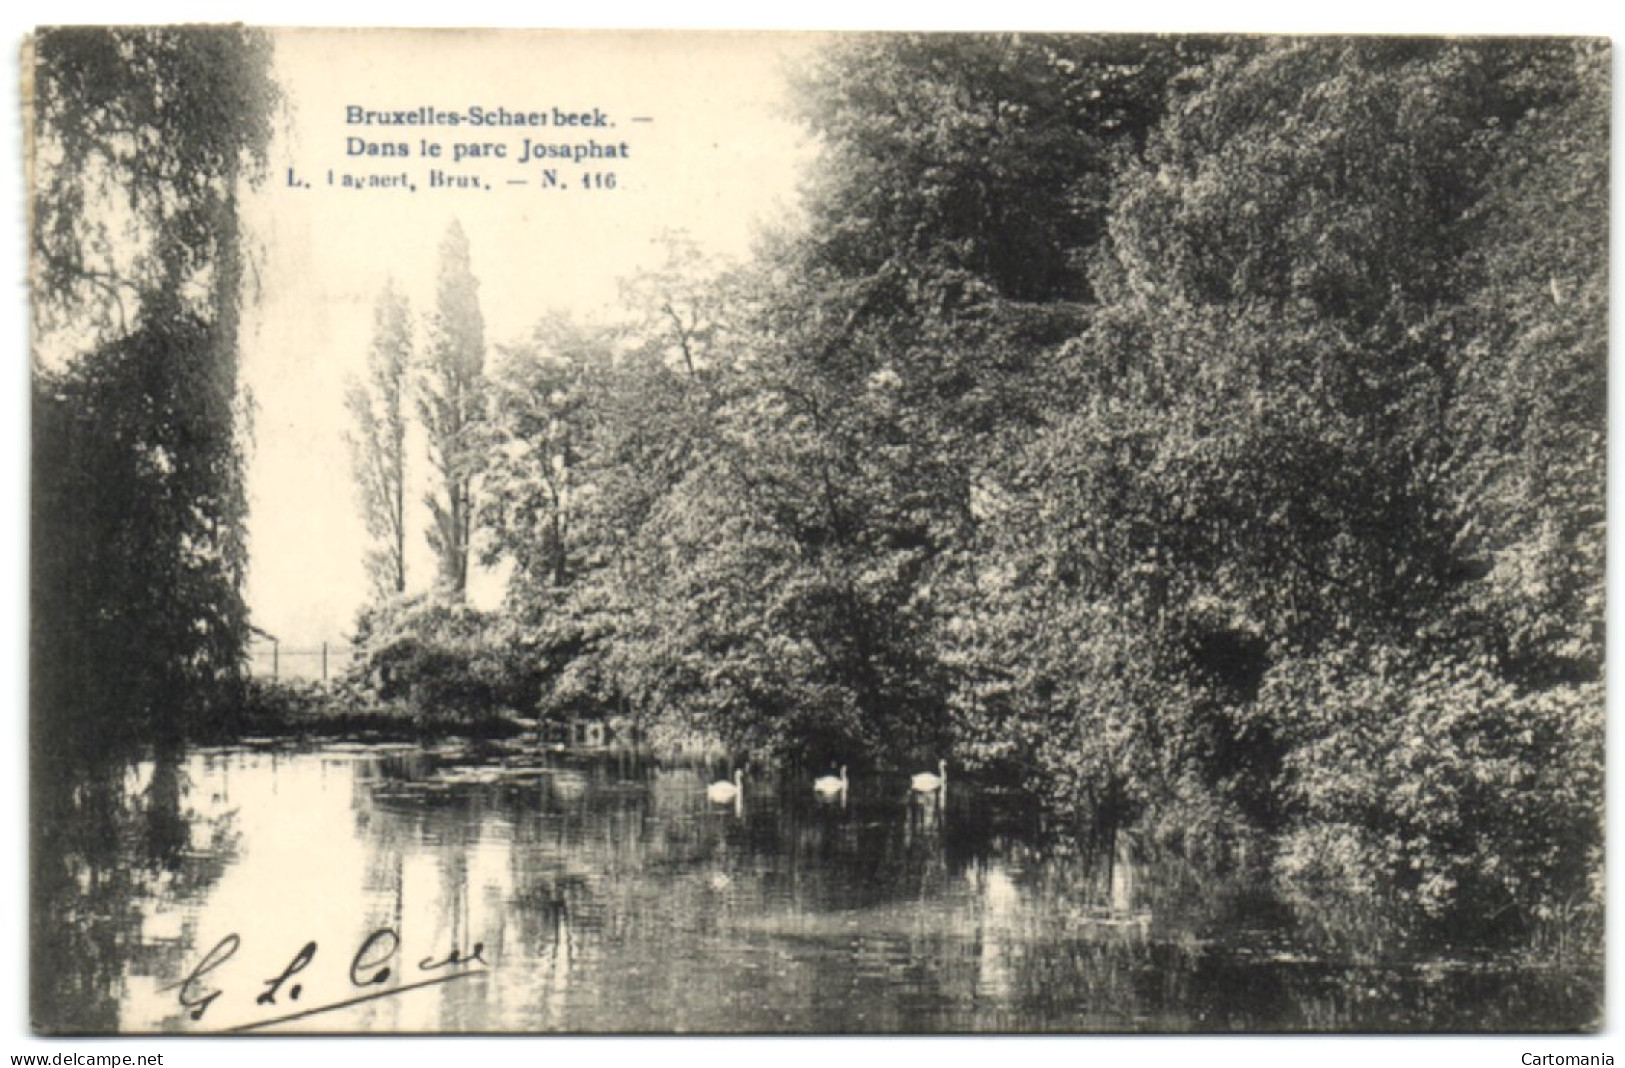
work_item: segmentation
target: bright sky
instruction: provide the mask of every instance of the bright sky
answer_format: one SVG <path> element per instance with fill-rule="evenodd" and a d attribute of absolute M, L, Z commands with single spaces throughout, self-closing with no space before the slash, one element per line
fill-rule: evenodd
<path fill-rule="evenodd" d="M 346 377 L 364 375 L 375 301 L 388 275 L 398 280 L 419 316 L 432 310 L 440 240 L 455 217 L 468 233 L 490 345 L 519 340 L 549 307 L 591 313 L 615 299 L 617 279 L 658 260 L 657 236 L 667 229 L 684 230 L 717 255 L 744 256 L 758 220 L 781 221 L 792 211 L 800 172 L 811 150 L 784 110 L 783 65 L 813 47 L 809 37 L 786 35 L 325 30 L 279 32 L 275 63 L 291 113 L 272 150 L 270 180 L 248 208 L 248 226 L 263 248 L 257 300 L 246 321 L 243 378 L 256 401 L 255 440 L 249 470 L 251 558 L 248 595 L 255 623 L 285 642 L 306 646 L 346 635 L 368 591 L 362 561 L 367 544 L 343 437 L 349 424 L 342 397 Z M 345 122 L 350 105 L 369 110 L 541 112 L 547 127 L 360 126 Z M 542 165 L 519 162 L 526 141 L 628 145 L 628 159 L 581 165 L 551 162 L 562 188 L 540 189 Z M 408 547 L 409 585 L 425 587 L 433 573 L 419 491 Z M 344 174 L 402 174 L 418 189 L 344 189 Z M 409 158 L 351 157 L 349 137 L 409 145 Z M 502 142 L 508 158 L 451 162 L 458 142 Z M 554 128 L 554 108 L 581 115 L 600 109 L 613 128 Z M 490 189 L 429 188 L 430 169 L 480 176 Z M 472 584 L 475 601 L 490 604 L 500 595 L 500 579 L 486 574 Z M 586 173 L 615 171 L 615 190 L 584 190 Z M 443 145 L 439 160 L 419 155 L 423 138 Z M 423 467 L 421 442 L 409 461 Z"/>

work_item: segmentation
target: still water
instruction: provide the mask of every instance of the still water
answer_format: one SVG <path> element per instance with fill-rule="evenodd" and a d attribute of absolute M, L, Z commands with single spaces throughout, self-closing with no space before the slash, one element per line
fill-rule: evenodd
<path fill-rule="evenodd" d="M 748 778 L 736 803 L 708 801 L 706 784 L 725 769 L 664 764 L 623 751 L 535 752 L 526 745 L 206 749 L 123 773 L 103 830 L 63 849 L 58 881 L 40 880 L 55 911 L 36 928 L 35 1021 L 64 1031 L 750 1032 L 1179 1031 L 1567 1029 L 1595 1024 L 1601 980 L 1471 960 L 1364 962 L 1306 949 L 1294 932 L 1304 923 L 1242 877 L 1218 878 L 1148 854 L 1129 835 L 1098 851 L 1042 843 L 1010 799 L 953 782 L 943 798 L 912 795 L 905 776 L 854 776 L 847 794 L 820 799 L 802 777 Z"/>

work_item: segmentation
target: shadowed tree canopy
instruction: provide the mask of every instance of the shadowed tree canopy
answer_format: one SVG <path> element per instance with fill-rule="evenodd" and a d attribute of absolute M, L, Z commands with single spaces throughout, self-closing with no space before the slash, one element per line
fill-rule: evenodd
<path fill-rule="evenodd" d="M 43 331 L 66 329 L 78 338 L 133 331 L 146 303 L 168 297 L 234 329 L 242 263 L 236 214 L 240 181 L 262 172 L 277 94 L 269 70 L 271 45 L 262 33 L 235 27 L 72 28 L 43 29 L 33 40 L 33 195 L 30 227 L 36 322 Z"/>
<path fill-rule="evenodd" d="M 106 743 L 119 734 L 145 736 L 177 730 L 237 680 L 248 620 L 241 593 L 245 564 L 242 438 L 247 420 L 238 393 L 238 326 L 245 257 L 237 212 L 242 184 L 261 175 L 275 97 L 266 38 L 245 28 L 48 28 L 33 38 L 31 243 L 35 324 L 32 651 L 36 737 Z"/>
<path fill-rule="evenodd" d="M 1083 254 L 1103 233 L 1112 166 L 1143 140 L 1161 116 L 1168 82 L 1218 45 L 1201 37 L 902 34 L 854 36 L 828 49 L 800 84 L 801 115 L 828 148 L 811 188 L 815 261 L 848 278 L 867 275 L 891 277 L 904 288 L 937 282 L 939 303 L 972 299 L 979 285 L 1013 301 L 1083 299 L 1090 291 Z"/>

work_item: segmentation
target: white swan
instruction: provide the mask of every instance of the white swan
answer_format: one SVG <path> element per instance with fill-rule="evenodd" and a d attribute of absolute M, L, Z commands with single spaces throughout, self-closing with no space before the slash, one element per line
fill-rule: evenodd
<path fill-rule="evenodd" d="M 937 774 L 926 772 L 914 774 L 911 779 L 911 787 L 915 792 L 927 793 L 939 790 L 946 784 L 946 766 L 944 760 L 939 760 Z"/>
<path fill-rule="evenodd" d="M 742 795 L 742 788 L 743 770 L 737 768 L 732 782 L 724 780 L 711 783 L 707 788 L 707 796 L 709 800 L 716 802 L 725 802 L 733 800 Z"/>
<path fill-rule="evenodd" d="M 848 786 L 847 768 L 842 764 L 839 776 L 827 775 L 818 778 L 813 782 L 813 787 L 816 792 L 823 794 L 832 794 L 845 791 Z"/>

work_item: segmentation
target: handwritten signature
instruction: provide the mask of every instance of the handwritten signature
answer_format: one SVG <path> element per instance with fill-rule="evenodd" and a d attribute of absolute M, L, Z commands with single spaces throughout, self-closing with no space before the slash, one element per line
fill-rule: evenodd
<path fill-rule="evenodd" d="M 233 1028 L 238 1031 L 255 1029 L 482 973 L 490 966 L 484 957 L 484 943 L 475 943 L 471 949 L 454 948 L 442 957 L 427 956 L 418 962 L 415 975 L 440 973 L 405 983 L 398 971 L 401 939 L 396 929 L 385 927 L 372 931 L 349 960 L 348 978 L 352 988 L 366 993 L 308 1008 L 302 1008 Z M 241 949 L 242 937 L 232 932 L 215 944 L 179 983 L 168 989 L 178 989 L 178 1002 L 194 1022 L 201 1021 L 212 1005 L 227 993 L 208 979 Z M 263 980 L 264 990 L 255 997 L 255 1005 L 291 1010 L 303 992 L 303 985 L 295 980 L 318 956 L 318 942 L 306 942 L 275 977 Z"/>

